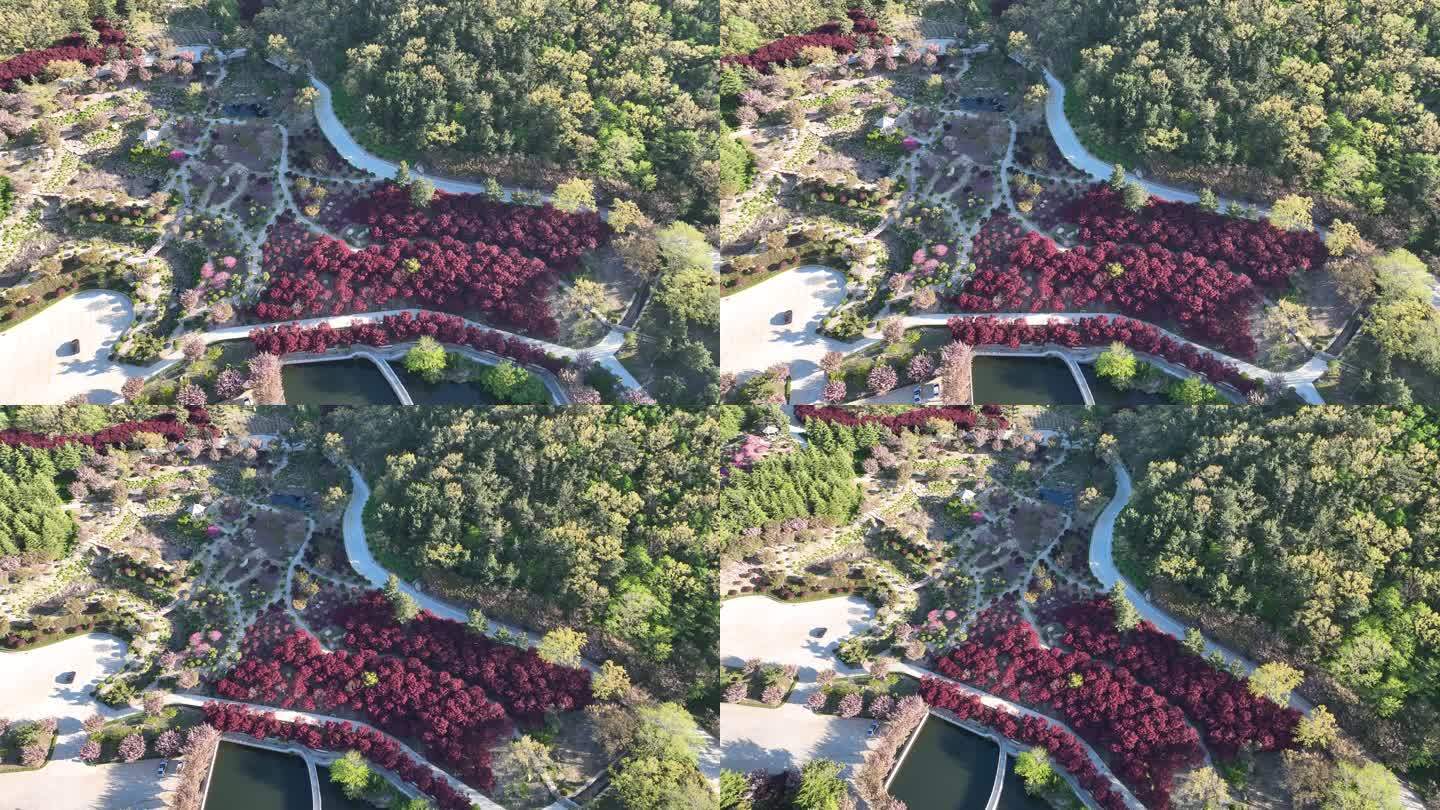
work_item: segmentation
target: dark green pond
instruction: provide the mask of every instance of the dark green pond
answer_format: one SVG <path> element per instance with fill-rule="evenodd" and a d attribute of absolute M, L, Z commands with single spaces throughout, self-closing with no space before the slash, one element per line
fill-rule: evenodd
<path fill-rule="evenodd" d="M 376 810 L 376 806 L 361 799 L 352 800 L 346 797 L 342 789 L 337 785 L 330 781 L 330 771 L 328 766 L 320 766 L 316 768 L 319 781 L 322 810 Z"/>
<path fill-rule="evenodd" d="M 1004 785 L 997 810 L 1051 810 L 1051 805 L 1043 799 L 1029 795 L 1026 791 L 1023 779 L 1017 775 L 1014 768 L 1015 758 L 1011 755 L 1007 760 L 1007 770 L 1004 781 Z M 330 810 L 328 803 L 323 810 Z"/>
<path fill-rule="evenodd" d="M 1146 392 L 1139 390 L 1119 390 L 1097 374 L 1092 364 L 1084 363 L 1081 367 L 1097 405 L 1110 406 L 1137 406 L 1166 403 L 1167 401 L 1163 394 Z"/>
<path fill-rule="evenodd" d="M 282 379 L 287 403 L 293 405 L 345 405 L 398 404 L 399 400 L 377 367 L 368 359 L 356 358 L 321 363 L 287 364 L 282 368 Z"/>
<path fill-rule="evenodd" d="M 994 743 L 943 720 L 930 716 L 923 724 L 890 785 L 890 794 L 905 803 L 910 810 L 974 810 L 985 807 L 993 787 L 998 751 Z"/>
<path fill-rule="evenodd" d="M 411 396 L 416 405 L 466 405 L 479 406 L 496 404 L 496 400 L 483 388 L 477 383 L 443 382 L 432 384 L 405 370 L 402 364 L 396 362 L 392 367 Z"/>
<path fill-rule="evenodd" d="M 974 358 L 972 376 L 975 403 L 980 404 L 1026 404 L 1083 405 L 1083 397 L 1064 361 L 1054 357 L 1030 357 L 981 355 Z"/>
<path fill-rule="evenodd" d="M 313 810 L 307 766 L 299 756 L 222 741 L 218 749 L 204 810 Z"/>

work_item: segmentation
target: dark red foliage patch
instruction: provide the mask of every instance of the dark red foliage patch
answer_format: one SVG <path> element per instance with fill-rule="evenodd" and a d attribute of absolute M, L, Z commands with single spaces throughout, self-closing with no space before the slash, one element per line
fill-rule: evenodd
<path fill-rule="evenodd" d="M 985 405 L 976 408 L 969 406 L 920 407 L 899 413 L 882 413 L 862 411 L 834 406 L 796 405 L 796 418 L 803 423 L 807 420 L 814 419 L 852 427 L 865 423 L 880 423 L 893 430 L 916 429 L 935 419 L 951 422 L 960 428 L 970 430 L 980 426 L 1001 430 L 1008 428 L 1008 422 L 1001 414 L 999 406 Z"/>
<path fill-rule="evenodd" d="M 1119 316 L 1094 316 L 1081 318 L 1071 323 L 1055 321 L 1035 325 L 1016 318 L 1004 319 L 991 316 L 956 317 L 946 323 L 955 339 L 973 346 L 998 345 L 1016 348 L 1022 345 L 1053 344 L 1075 348 L 1085 346 L 1105 346 L 1118 341 L 1134 350 L 1159 357 L 1203 375 L 1214 382 L 1228 384 L 1242 393 L 1249 393 L 1262 383 L 1245 375 L 1235 365 L 1191 344 L 1171 337 L 1152 324 Z"/>
<path fill-rule="evenodd" d="M 542 660 L 533 648 L 522 649 L 477 635 L 462 623 L 424 613 L 404 629 L 394 621 L 392 608 L 379 591 L 373 591 L 357 601 L 337 609 L 332 620 L 346 631 L 346 647 L 414 659 L 481 687 L 503 705 L 508 715 L 527 724 L 540 721 L 546 711 L 571 711 L 581 709 L 591 702 L 591 675 L 584 669 L 559 666 Z"/>
<path fill-rule="evenodd" d="M 106 46 L 119 48 L 122 55 L 128 55 L 123 46 L 126 38 L 125 31 L 113 27 L 104 18 L 96 18 L 91 25 L 99 33 L 99 44 L 93 47 L 86 44 L 85 38 L 79 32 L 73 33 L 57 41 L 52 47 L 36 51 L 25 52 L 0 62 L 0 89 L 13 93 L 17 82 L 31 80 L 40 75 L 48 64 L 55 61 L 71 60 L 78 61 L 88 66 L 97 66 L 106 60 Z"/>
<path fill-rule="evenodd" d="M 1144 621 L 1139 628 L 1121 636 L 1114 627 L 1114 610 L 1107 599 L 1068 605 L 1058 612 L 1057 619 L 1066 627 L 1065 645 L 1119 665 L 1184 709 L 1187 716 L 1201 725 L 1207 745 L 1220 760 L 1233 760 L 1244 745 L 1260 751 L 1274 751 L 1291 747 L 1295 728 L 1302 716 L 1300 712 L 1250 694 L 1245 680 L 1215 666 L 1185 648 L 1180 641 Z"/>
<path fill-rule="evenodd" d="M 889 45 L 889 38 L 879 33 L 879 23 L 859 9 L 850 9 L 846 14 L 853 23 L 853 34 L 842 34 L 838 21 L 828 22 L 802 35 L 785 36 L 765 44 L 747 54 L 734 54 L 723 57 L 721 63 L 750 67 L 763 74 L 771 73 L 775 64 L 789 64 L 799 56 L 802 50 L 808 47 L 824 47 L 843 54 L 853 53 L 858 47 L 858 36 L 867 35 L 875 46 Z"/>
<path fill-rule="evenodd" d="M 1034 629 L 1009 604 L 983 612 L 966 642 L 954 648 L 936 663 L 941 675 L 973 685 L 1009 700 L 1056 714 L 1096 748 L 1106 753 L 1113 770 L 1145 806 L 1161 810 L 1169 808 L 1174 775 L 1204 761 L 1199 739 L 1182 710 L 1150 686 L 1140 683 L 1125 667 L 1109 668 L 1085 652 L 1042 647 Z M 1079 675 L 1079 685 L 1071 683 Z"/>
<path fill-rule="evenodd" d="M 324 352 L 331 348 L 358 345 L 382 347 L 428 335 L 443 343 L 465 346 L 515 360 L 520 363 L 540 366 L 555 373 L 569 364 L 566 359 L 552 356 L 534 344 L 500 332 L 469 325 L 458 315 L 423 311 L 417 314 L 408 312 L 385 316 L 380 322 L 355 324 L 337 329 L 326 323 L 308 327 L 295 324 L 256 328 L 249 333 L 252 343 L 258 351 L 281 355 L 297 352 Z"/>
<path fill-rule="evenodd" d="M 242 706 L 210 701 L 202 707 L 206 722 L 222 732 L 245 734 L 260 740 L 274 739 L 294 742 L 312 749 L 339 752 L 357 751 L 370 762 L 394 773 L 434 800 L 439 810 L 471 810 L 471 802 L 442 775 L 409 755 L 394 739 L 374 729 L 345 722 L 328 721 L 316 724 L 278 720 L 273 712 L 259 712 Z"/>
<path fill-rule="evenodd" d="M 478 312 L 488 319 L 541 336 L 554 336 L 556 327 L 545 300 L 557 273 L 573 271 L 579 257 L 608 240 L 609 229 L 595 212 L 565 213 L 547 205 L 537 207 L 496 202 L 477 195 L 451 195 L 439 192 L 426 210 L 412 206 L 404 189 L 390 184 L 353 205 L 346 216 L 369 227 L 372 244 L 357 251 L 328 236 L 314 237 L 288 219 L 276 226 L 263 248 L 262 263 L 272 278 L 255 309 L 256 317 L 272 321 L 382 309 L 395 301 L 450 312 Z"/>
<path fill-rule="evenodd" d="M 954 301 L 963 310 L 982 312 L 1080 311 L 1115 308 L 1132 317 L 1173 324 L 1188 337 L 1240 357 L 1252 357 L 1257 349 L 1251 336 L 1249 313 L 1261 298 L 1257 285 L 1282 286 L 1292 274 L 1319 268 L 1324 262 L 1323 242 L 1312 232 L 1286 232 L 1265 222 L 1213 214 L 1190 204 L 1153 201 L 1139 212 L 1129 212 L 1109 185 L 1096 185 L 1084 196 L 1066 205 L 1065 216 L 1079 225 L 1080 246 L 1064 251 L 1046 236 L 1025 231 L 1018 222 L 1002 215 L 990 218 L 975 237 L 971 258 L 978 270 Z"/>
<path fill-rule="evenodd" d="M 293 627 L 280 611 L 273 609 L 247 630 L 240 660 L 216 686 L 216 694 L 225 698 L 311 712 L 354 711 L 385 732 L 420 741 L 428 757 L 453 769 L 464 782 L 486 792 L 493 788 L 490 747 L 510 734 L 513 718 L 532 725 L 548 711 L 566 712 L 583 708 L 591 702 L 590 673 L 547 663 L 532 650 L 520 650 L 466 633 L 464 625 L 424 614 L 404 629 L 394 622 L 383 596 L 374 591 L 337 611 L 334 618 L 345 631 L 345 648 L 328 652 L 309 632 Z"/>
<path fill-rule="evenodd" d="M 919 693 L 928 705 L 950 711 L 963 720 L 969 720 L 996 730 L 1007 738 L 1029 746 L 1044 747 L 1056 763 L 1073 776 L 1104 810 L 1126 810 L 1127 806 L 1122 792 L 1115 788 L 1108 777 L 1100 772 L 1080 742 L 1069 732 L 1052 722 L 1033 716 L 1015 716 L 1001 709 L 985 706 L 978 698 L 963 691 L 953 684 L 934 677 L 927 677 L 922 680 Z"/>

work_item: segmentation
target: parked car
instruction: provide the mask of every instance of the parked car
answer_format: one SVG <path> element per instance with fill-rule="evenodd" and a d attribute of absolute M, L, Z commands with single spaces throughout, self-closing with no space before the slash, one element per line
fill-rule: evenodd
<path fill-rule="evenodd" d="M 811 637 L 816 638 L 823 638 L 827 634 L 828 630 L 826 627 L 816 627 L 810 633 Z"/>
<path fill-rule="evenodd" d="M 867 736 L 872 736 L 878 731 L 880 724 L 878 721 L 872 723 L 867 732 Z"/>
<path fill-rule="evenodd" d="M 793 310 L 787 310 L 780 313 L 781 323 L 785 325 L 790 325 L 793 321 Z"/>
<path fill-rule="evenodd" d="M 60 674 L 57 678 L 57 682 L 63 684 L 71 684 L 75 681 L 76 675 L 76 671 L 68 671 Z"/>
<path fill-rule="evenodd" d="M 156 772 L 157 777 L 164 777 L 166 770 L 166 763 L 162 761 L 159 765 Z"/>

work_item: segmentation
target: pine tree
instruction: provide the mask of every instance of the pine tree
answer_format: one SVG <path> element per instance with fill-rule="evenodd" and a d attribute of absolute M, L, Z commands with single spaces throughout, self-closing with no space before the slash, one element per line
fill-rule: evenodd
<path fill-rule="evenodd" d="M 1115 626 L 1118 632 L 1124 633 L 1136 629 L 1141 622 L 1141 618 L 1137 610 L 1126 594 L 1126 583 L 1122 580 L 1118 580 L 1115 585 L 1110 596 L 1110 600 L 1115 614 Z"/>

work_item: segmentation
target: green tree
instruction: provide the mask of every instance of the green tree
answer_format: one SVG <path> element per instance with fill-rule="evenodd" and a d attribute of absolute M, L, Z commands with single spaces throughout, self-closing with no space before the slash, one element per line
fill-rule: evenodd
<path fill-rule="evenodd" d="M 586 635 L 569 627 L 559 627 L 545 634 L 535 649 L 541 658 L 551 663 L 567 666 L 578 666 L 581 660 L 581 650 L 586 641 Z"/>
<path fill-rule="evenodd" d="M 1118 163 L 1113 164 L 1111 175 L 1108 182 L 1111 190 L 1123 194 L 1128 182 L 1123 164 Z"/>
<path fill-rule="evenodd" d="M 719 324 L 719 292 L 713 281 L 713 273 L 705 270 L 690 269 L 667 273 L 662 279 L 656 291 L 656 299 L 673 317 L 703 327 L 716 328 Z"/>
<path fill-rule="evenodd" d="M 1353 762 L 1340 762 L 1338 770 L 1339 774 L 1330 787 L 1323 806 L 1327 810 L 1398 810 L 1402 807 L 1400 785 L 1396 776 L 1379 763 L 1371 762 L 1360 765 Z"/>
<path fill-rule="evenodd" d="M 1339 726 L 1332 713 L 1323 705 L 1317 705 L 1309 715 L 1301 719 L 1296 728 L 1295 739 L 1304 746 L 1315 748 L 1328 748 L 1334 744 L 1339 735 Z"/>
<path fill-rule="evenodd" d="M 583 209 L 596 210 L 597 206 L 594 194 L 594 186 L 591 180 L 577 177 L 558 184 L 551 199 L 554 207 L 562 211 L 573 212 Z"/>
<path fill-rule="evenodd" d="M 23 552 L 35 554 L 44 559 L 58 559 L 66 553 L 76 533 L 76 525 L 70 514 L 64 510 L 55 485 L 53 467 L 47 471 L 43 465 L 33 465 L 18 456 L 11 466 L 0 460 L 0 555 L 16 555 Z"/>
<path fill-rule="evenodd" d="M 1181 780 L 1172 796 L 1173 803 L 1177 810 L 1228 810 L 1231 800 L 1228 785 L 1224 779 L 1213 767 L 1205 766 L 1191 772 Z"/>
<path fill-rule="evenodd" d="M 1214 191 L 1208 188 L 1202 188 L 1198 194 L 1197 206 L 1202 209 L 1211 212 L 1217 212 L 1219 208 L 1219 200 Z"/>
<path fill-rule="evenodd" d="M 1298 669 L 1284 662 L 1270 662 L 1259 666 L 1248 678 L 1248 689 L 1254 696 L 1267 698 L 1282 706 L 1288 705 L 1291 693 L 1304 680 L 1304 674 Z"/>
<path fill-rule="evenodd" d="M 480 637 L 488 634 L 490 627 L 489 622 L 483 611 L 478 608 L 471 608 L 467 615 L 467 628 Z"/>
<path fill-rule="evenodd" d="M 541 404 L 549 402 L 545 387 L 539 378 L 527 370 L 508 360 L 504 360 L 491 366 L 482 371 L 479 378 L 480 384 L 501 402 L 520 404 Z"/>
<path fill-rule="evenodd" d="M 1188 376 L 1170 383 L 1165 390 L 1165 394 L 1173 403 L 1185 405 L 1197 405 L 1221 402 L 1223 398 L 1215 387 L 1205 382 L 1202 378 L 1194 376 Z"/>
<path fill-rule="evenodd" d="M 1113 343 L 1097 357 L 1094 366 L 1096 373 L 1121 390 L 1129 389 L 1139 368 L 1133 352 L 1121 342 Z"/>
<path fill-rule="evenodd" d="M 839 810 L 847 792 L 845 782 L 838 777 L 842 767 L 837 762 L 822 758 L 811 760 L 803 766 L 801 774 L 801 783 L 792 805 L 797 810 Z"/>
<path fill-rule="evenodd" d="M 1137 629 L 1141 622 L 1141 616 L 1128 597 L 1126 591 L 1126 583 L 1122 580 L 1117 580 L 1110 594 L 1110 599 L 1115 615 L 1115 628 L 1122 633 Z"/>
<path fill-rule="evenodd" d="M 611 787 L 620 806 L 629 810 L 691 810 L 712 805 L 715 800 L 697 771 L 687 763 L 648 756 L 630 756 L 621 761 L 617 769 L 612 769 Z"/>
<path fill-rule="evenodd" d="M 1018 754 L 1014 764 L 1015 773 L 1023 779 L 1027 793 L 1031 795 L 1039 795 L 1052 788 L 1058 783 L 1058 777 L 1053 768 L 1048 751 L 1042 747 L 1033 747 Z"/>
<path fill-rule="evenodd" d="M 637 726 L 631 747 L 637 754 L 682 762 L 694 767 L 698 761 L 697 747 L 700 736 L 699 729 L 693 717 L 678 704 L 668 702 L 660 704 L 643 706 L 636 709 Z"/>
<path fill-rule="evenodd" d="M 745 775 L 739 772 L 726 769 L 721 771 L 719 791 L 720 795 L 719 810 L 752 810 L 752 804 L 749 798 L 749 782 Z"/>
<path fill-rule="evenodd" d="M 686 269 L 711 269 L 711 248 L 699 230 L 686 222 L 677 221 L 656 231 L 656 240 L 662 257 L 669 268 L 677 270 Z"/>
<path fill-rule="evenodd" d="M 447 365 L 447 355 L 443 346 L 431 336 L 421 336 L 417 342 L 405 355 L 404 362 L 406 370 L 419 376 L 427 382 L 438 383 Z"/>
<path fill-rule="evenodd" d="M 1203 634 L 1197 629 L 1193 627 L 1187 627 L 1183 641 L 1183 645 L 1188 651 L 1197 656 L 1203 656 L 1206 648 L 1206 644 Z"/>
<path fill-rule="evenodd" d="M 1122 194 L 1123 203 L 1126 208 L 1133 212 L 1140 211 L 1150 202 L 1150 194 L 1140 182 L 1127 182 L 1124 187 Z"/>
<path fill-rule="evenodd" d="M 1280 198 L 1274 203 L 1269 216 L 1269 221 L 1277 227 L 1286 230 L 1309 230 L 1313 228 L 1312 211 L 1313 203 L 1311 199 L 1300 195 L 1292 194 Z"/>
<path fill-rule="evenodd" d="M 592 679 L 592 694 L 598 700 L 606 700 L 620 698 L 627 694 L 631 687 L 630 677 L 624 667 L 610 660 L 606 660 L 601 666 L 600 670 Z"/>
<path fill-rule="evenodd" d="M 419 606 L 415 599 L 409 594 L 403 590 L 400 579 L 395 574 L 391 574 L 383 591 L 393 610 L 396 620 L 402 624 L 407 623 L 414 619 L 419 613 Z"/>
<path fill-rule="evenodd" d="M 510 743 L 509 750 L 512 759 L 520 769 L 524 782 L 529 784 L 541 778 L 545 774 L 553 771 L 555 767 L 549 747 L 543 742 L 528 735 L 521 736 Z"/>
<path fill-rule="evenodd" d="M 412 205 L 418 208 L 428 208 L 435 195 L 436 191 L 434 184 L 428 179 L 421 177 L 413 180 L 408 186 L 409 198 Z"/>
<path fill-rule="evenodd" d="M 351 799 L 360 799 L 370 790 L 375 776 L 369 765 L 358 751 L 351 750 L 330 765 L 330 780 L 340 786 L 345 795 Z"/>

